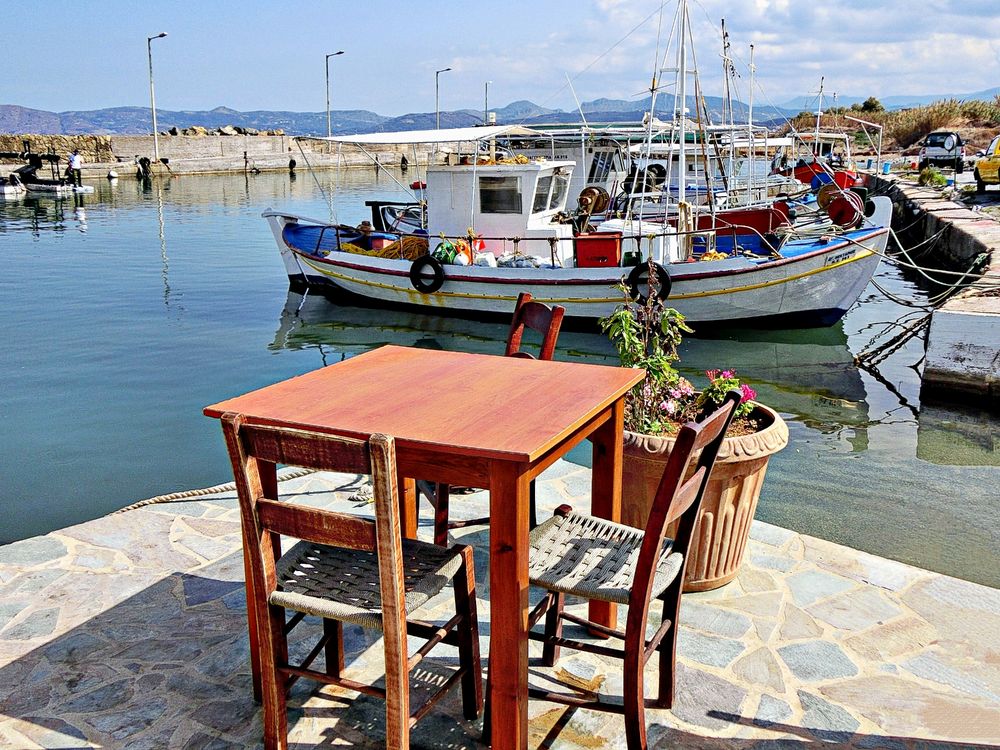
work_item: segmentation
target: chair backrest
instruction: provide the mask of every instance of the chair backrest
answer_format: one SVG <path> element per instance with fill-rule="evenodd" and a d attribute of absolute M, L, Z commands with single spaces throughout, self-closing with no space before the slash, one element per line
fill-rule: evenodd
<path fill-rule="evenodd" d="M 551 360 L 553 355 L 565 311 L 564 307 L 557 305 L 551 307 L 533 300 L 530 293 L 522 292 L 518 298 L 507 340 L 505 356 L 535 359 L 530 353 L 520 351 L 521 342 L 525 327 L 542 333 L 543 337 L 539 354 L 537 358 L 543 360 Z"/>
<path fill-rule="evenodd" d="M 671 451 L 653 502 L 646 525 L 629 602 L 629 622 L 632 622 L 632 610 L 641 615 L 644 624 L 657 565 L 668 525 L 679 518 L 678 529 L 672 544 L 672 551 L 686 556 L 697 517 L 720 447 L 742 397 L 739 391 L 731 390 L 716 410 L 700 422 L 690 422 L 681 428 Z M 700 450 L 696 466 L 688 477 L 690 463 L 695 452 Z M 678 586 L 683 585 L 684 565 L 678 573 Z"/>
<path fill-rule="evenodd" d="M 366 441 L 339 437 L 301 430 L 246 424 L 244 416 L 229 412 L 222 416 L 222 424 L 236 483 L 247 550 L 251 563 L 255 590 L 266 599 L 277 585 L 275 562 L 280 557 L 279 534 L 315 543 L 350 549 L 377 552 L 384 614 L 386 619 L 405 616 L 402 560 L 395 450 L 393 438 L 377 434 Z M 269 476 L 276 464 L 371 475 L 374 500 L 375 522 L 356 516 L 279 500 L 273 483 L 262 479 L 262 468 Z"/>

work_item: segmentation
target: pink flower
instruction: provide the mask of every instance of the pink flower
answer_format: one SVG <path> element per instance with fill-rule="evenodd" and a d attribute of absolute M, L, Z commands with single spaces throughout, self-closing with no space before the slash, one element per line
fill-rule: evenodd
<path fill-rule="evenodd" d="M 729 370 L 725 370 L 721 372 L 722 379 L 730 379 L 735 377 L 735 371 Z"/>
<path fill-rule="evenodd" d="M 719 376 L 719 370 L 715 369 L 711 370 L 707 370 L 705 374 L 710 379 L 708 380 L 713 381 Z"/>
<path fill-rule="evenodd" d="M 663 401 L 660 405 L 661 411 L 665 411 L 669 414 L 673 415 L 676 411 L 677 406 L 675 400 L 671 400 L 667 401 Z"/>
<path fill-rule="evenodd" d="M 755 399 L 757 395 L 756 391 L 749 386 L 750 385 L 742 384 L 741 383 L 740 388 L 742 395 L 741 403 Z"/>

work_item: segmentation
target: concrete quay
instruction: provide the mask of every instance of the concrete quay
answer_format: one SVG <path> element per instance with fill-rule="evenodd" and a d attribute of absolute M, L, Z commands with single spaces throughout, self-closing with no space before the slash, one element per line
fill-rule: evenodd
<path fill-rule="evenodd" d="M 766 749 L 796 746 L 930 750 L 1000 746 L 1000 592 L 757 522 L 739 578 L 721 590 L 684 596 L 679 647 L 678 701 L 672 711 L 648 710 L 651 748 Z M 215 491 L 178 502 L 150 504 L 0 548 L 0 748 L 182 748 L 186 750 L 260 746 L 261 711 L 251 698 L 238 512 L 233 491 Z M 291 692 L 290 739 L 292 747 L 383 747 L 383 705 L 375 699 L 299 681 Z M 621 717 L 532 702 L 529 707 L 531 746 L 562 750 L 624 749 Z M 449 697 L 414 729 L 414 748 L 481 748 L 481 723 L 463 720 L 458 697 Z M 352 497 L 361 484 L 358 477 L 317 473 L 282 482 L 281 495 L 304 503 L 368 513 L 365 503 Z M 532 680 L 571 679 L 612 694 L 621 688 L 620 664 L 566 650 L 553 671 L 538 666 L 536 644 L 532 644 Z M 537 482 L 542 515 L 565 501 L 585 510 L 590 470 L 560 461 Z M 346 627 L 348 674 L 363 681 L 380 678 L 381 645 L 378 633 Z M 485 527 L 469 527 L 455 538 L 475 546 L 483 654 L 487 655 L 490 617 Z M 433 680 L 457 661 L 454 651 L 438 648 L 424 664 L 423 679 Z M 461 518 L 484 514 L 487 493 L 453 498 L 453 513 Z M 452 608 L 447 590 L 429 603 L 422 617 L 443 622 Z M 319 624 L 308 621 L 293 631 L 293 652 L 302 653 L 304 635 L 316 636 Z M 425 507 L 420 537 L 430 539 L 430 519 Z"/>
<path fill-rule="evenodd" d="M 973 210 L 939 190 L 901 181 L 873 176 L 874 188 L 891 196 L 896 206 L 894 225 L 906 227 L 905 236 L 912 246 L 926 240 L 933 240 L 933 252 L 921 255 L 920 260 L 951 271 L 966 272 L 983 256 L 981 275 L 933 312 L 926 342 L 926 355 L 922 380 L 922 392 L 933 398 L 948 400 L 979 400 L 991 403 L 994 409 L 1000 407 L 1000 223 L 983 212 Z"/>
<path fill-rule="evenodd" d="M 339 150 L 336 145 L 306 140 L 294 142 L 291 136 L 236 135 L 178 136 L 162 135 L 158 139 L 160 157 L 168 159 L 169 169 L 155 164 L 156 172 L 163 174 L 210 174 L 241 173 L 246 169 L 265 171 L 288 171 L 290 159 L 294 159 L 299 170 L 307 169 L 306 159 L 314 168 L 331 169 L 340 167 L 373 168 L 371 159 L 357 148 L 346 146 Z M 154 141 L 152 136 L 119 135 L 67 136 L 43 135 L 0 135 L 0 151 L 21 151 L 26 141 L 35 153 L 53 152 L 63 157 L 62 168 L 66 166 L 65 160 L 73 149 L 79 149 L 84 160 L 82 170 L 83 179 L 103 179 L 112 168 L 123 178 L 134 177 L 136 157 L 147 157 L 153 160 Z M 404 153 L 411 164 L 416 160 L 421 164 L 426 164 L 429 152 L 425 146 L 416 151 L 384 148 L 376 152 L 380 163 L 389 166 L 398 165 Z M 0 165 L 0 173 L 4 174 L 20 164 Z M 299 149 L 300 143 L 305 155 Z"/>

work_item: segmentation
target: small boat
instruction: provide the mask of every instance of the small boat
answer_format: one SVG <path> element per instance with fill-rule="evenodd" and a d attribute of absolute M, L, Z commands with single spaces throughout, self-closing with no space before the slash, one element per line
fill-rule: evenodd
<path fill-rule="evenodd" d="M 648 293 L 649 259 L 658 282 L 658 294 L 695 324 L 795 327 L 829 325 L 840 319 L 868 285 L 886 245 L 892 203 L 882 196 L 870 200 L 866 217 L 857 209 L 851 221 L 813 236 L 765 234 L 748 227 L 746 237 L 757 238 L 756 248 L 747 249 L 740 240 L 730 244 L 728 253 L 717 250 L 716 237 L 735 233 L 733 227 L 691 222 L 683 233 L 667 222 L 609 220 L 592 227 L 584 200 L 575 211 L 567 211 L 568 188 L 575 165 L 572 161 L 530 160 L 513 154 L 493 160 L 485 157 L 505 136 L 528 136 L 532 131 L 515 125 L 333 137 L 331 142 L 358 146 L 370 152 L 381 145 L 453 143 L 470 150 L 457 164 L 429 166 L 420 198 L 410 203 L 369 201 L 372 217 L 369 226 L 352 227 L 269 209 L 265 212 L 292 285 L 324 286 L 377 303 L 477 315 L 508 314 L 519 292 L 526 291 L 547 304 L 563 304 L 568 317 L 591 320 L 609 315 L 624 298 L 616 287 L 624 281 L 634 296 Z"/>
<path fill-rule="evenodd" d="M 16 175 L 27 191 L 33 193 L 52 195 L 87 194 L 95 192 L 94 187 L 87 185 L 76 186 L 67 178 L 59 176 L 58 165 L 61 158 L 55 154 L 39 154 L 28 152 L 16 155 L 26 160 L 27 164 L 15 170 L 12 175 Z M 38 171 L 42 169 L 46 161 L 50 164 L 51 178 L 43 178 L 38 175 Z"/>
<path fill-rule="evenodd" d="M 19 198 L 25 195 L 27 191 L 16 174 L 12 174 L 7 177 L 0 177 L 0 198 L 9 199 Z"/>

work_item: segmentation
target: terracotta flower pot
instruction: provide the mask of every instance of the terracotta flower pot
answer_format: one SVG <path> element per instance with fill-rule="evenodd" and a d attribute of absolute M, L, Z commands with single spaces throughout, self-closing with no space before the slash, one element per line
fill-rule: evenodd
<path fill-rule="evenodd" d="M 778 414 L 768 407 L 757 404 L 754 414 L 765 426 L 755 434 L 724 438 L 696 523 L 685 574 L 685 591 L 701 591 L 717 588 L 731 581 L 737 573 L 742 560 L 770 456 L 782 449 L 788 442 L 788 427 Z M 622 523 L 641 528 L 645 526 L 653 499 L 674 442 L 674 437 L 655 437 L 626 431 L 624 437 Z M 666 533 L 671 536 L 677 529 L 671 526 Z"/>

